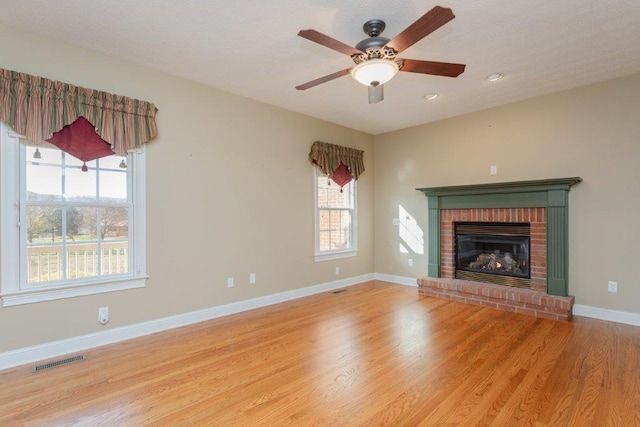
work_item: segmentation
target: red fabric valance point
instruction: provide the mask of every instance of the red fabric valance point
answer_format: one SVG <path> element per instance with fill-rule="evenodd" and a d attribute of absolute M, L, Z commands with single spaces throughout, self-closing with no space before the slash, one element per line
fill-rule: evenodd
<path fill-rule="evenodd" d="M 353 178 L 351 174 L 346 165 L 340 162 L 340 164 L 331 177 L 332 180 L 342 188 L 343 187 L 350 182 Z"/>
<path fill-rule="evenodd" d="M 80 117 L 72 123 L 55 132 L 51 138 L 46 139 L 46 141 L 56 146 L 61 150 L 71 155 L 84 162 L 93 160 L 115 154 L 112 150 L 110 144 L 103 139 L 96 133 L 95 128 L 85 117 Z M 87 171 L 86 163 L 81 170 Z"/>

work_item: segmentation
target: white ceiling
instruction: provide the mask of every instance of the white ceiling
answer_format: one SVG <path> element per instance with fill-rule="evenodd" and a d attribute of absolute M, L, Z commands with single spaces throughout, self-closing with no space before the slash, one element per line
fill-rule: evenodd
<path fill-rule="evenodd" d="M 640 0 L 572 0 L 550 1 L 518 0 L 451 0 L 439 2 L 432 0 L 233 0 L 92 0 L 0 0 L 0 22 L 59 41 L 132 62 L 267 103 L 373 134 L 378 134 L 571 88 L 640 72 Z M 349 57 L 297 36 L 300 29 L 314 29 L 352 46 L 367 37 L 361 29 L 365 21 L 375 18 L 384 20 L 387 25 L 383 36 L 392 38 L 435 5 L 452 8 L 456 18 L 403 52 L 401 57 L 467 64 L 466 71 L 456 79 L 402 72 L 385 85 L 385 101 L 371 105 L 367 104 L 367 88 L 346 76 L 304 91 L 296 91 L 294 86 L 354 65 Z M 493 72 L 503 72 L 507 76 L 498 83 L 489 83 L 483 79 Z M 441 94 L 435 101 L 426 101 L 421 97 L 430 91 Z"/>

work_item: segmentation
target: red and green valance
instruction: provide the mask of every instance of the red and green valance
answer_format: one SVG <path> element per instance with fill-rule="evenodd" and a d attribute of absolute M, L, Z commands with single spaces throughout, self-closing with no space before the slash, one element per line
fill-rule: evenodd
<path fill-rule="evenodd" d="M 156 117 L 157 109 L 152 103 L 86 88 L 79 87 L 74 85 L 14 71 L 0 69 L 0 120 L 12 126 L 16 132 L 26 137 L 27 142 L 36 146 L 44 144 L 53 134 L 74 123 L 83 116 L 95 129 L 97 136 L 111 145 L 111 149 L 117 154 L 125 156 L 128 151 L 135 149 L 157 136 Z M 73 144 L 82 144 L 79 140 Z"/>
<path fill-rule="evenodd" d="M 317 141 L 312 144 L 309 156 L 310 161 L 318 167 L 330 178 L 331 178 L 342 187 L 352 179 L 356 180 L 365 171 L 363 159 L 364 151 L 347 147 Z"/>

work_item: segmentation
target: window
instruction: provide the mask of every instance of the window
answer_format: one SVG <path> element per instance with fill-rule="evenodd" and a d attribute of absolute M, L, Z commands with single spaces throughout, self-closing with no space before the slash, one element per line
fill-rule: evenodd
<path fill-rule="evenodd" d="M 356 181 L 353 180 L 341 188 L 324 174 L 320 168 L 313 166 L 315 183 L 315 261 L 320 261 L 355 256 L 357 251 L 357 244 Z"/>
<path fill-rule="evenodd" d="M 83 162 L 53 147 L 30 147 L 20 143 L 7 125 L 0 123 L 0 148 L 2 167 L 1 230 L 2 234 L 1 259 L 2 263 L 1 292 L 4 306 L 22 304 L 144 286 L 145 277 L 144 170 L 144 153 L 129 154 L 126 159 L 115 155 L 98 159 L 87 163 L 88 171 L 82 171 Z"/>

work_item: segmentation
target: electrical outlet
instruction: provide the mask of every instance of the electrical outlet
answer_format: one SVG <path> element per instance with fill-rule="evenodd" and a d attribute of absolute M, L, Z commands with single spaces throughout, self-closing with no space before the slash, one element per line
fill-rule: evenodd
<path fill-rule="evenodd" d="M 100 307 L 98 310 L 98 320 L 100 324 L 107 324 L 109 320 L 109 308 L 107 307 Z"/>
<path fill-rule="evenodd" d="M 250 273 L 250 275 L 249 280 L 250 284 L 255 284 L 256 280 L 256 274 L 254 273 Z"/>
<path fill-rule="evenodd" d="M 408 261 L 407 262 L 409 267 L 412 267 L 413 265 L 413 259 L 408 259 Z"/>
<path fill-rule="evenodd" d="M 490 166 L 490 174 L 492 175 L 496 175 L 497 173 L 497 166 L 493 165 L 495 166 Z"/>
<path fill-rule="evenodd" d="M 229 288 L 234 287 L 234 279 L 233 277 L 229 277 L 227 280 L 227 285 Z"/>
<path fill-rule="evenodd" d="M 617 293 L 617 289 L 618 283 L 614 281 L 608 281 L 608 292 L 613 293 Z"/>
<path fill-rule="evenodd" d="M 335 274 L 338 275 L 340 274 L 340 267 L 335 267 Z"/>

